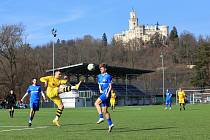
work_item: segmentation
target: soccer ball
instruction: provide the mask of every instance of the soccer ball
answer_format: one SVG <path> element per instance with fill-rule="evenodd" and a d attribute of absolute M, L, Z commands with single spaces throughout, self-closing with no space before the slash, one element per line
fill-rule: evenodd
<path fill-rule="evenodd" d="M 95 69 L 95 65 L 93 64 L 88 64 L 87 68 L 89 71 L 93 71 Z"/>

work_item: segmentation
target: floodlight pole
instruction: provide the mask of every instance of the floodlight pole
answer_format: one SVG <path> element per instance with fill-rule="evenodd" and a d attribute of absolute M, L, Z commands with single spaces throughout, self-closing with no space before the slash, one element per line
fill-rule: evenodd
<path fill-rule="evenodd" d="M 128 74 L 126 74 L 126 94 L 125 103 L 127 106 L 127 101 L 126 103 L 127 97 L 127 90 L 128 78 L 127 79 Z"/>
<path fill-rule="evenodd" d="M 164 85 L 165 87 L 164 83 L 165 85 L 164 80 L 164 57 L 162 52 L 161 50 L 161 55 L 160 56 L 162 64 L 162 90 L 163 94 L 162 92 L 163 96 L 163 104 L 164 102 Z"/>
<path fill-rule="evenodd" d="M 55 70 L 54 61 L 54 49 L 55 43 L 54 45 L 55 41 L 55 38 L 57 34 L 57 30 L 56 30 L 53 28 L 51 32 L 52 32 L 53 38 L 53 77 L 54 75 L 54 68 Z"/>

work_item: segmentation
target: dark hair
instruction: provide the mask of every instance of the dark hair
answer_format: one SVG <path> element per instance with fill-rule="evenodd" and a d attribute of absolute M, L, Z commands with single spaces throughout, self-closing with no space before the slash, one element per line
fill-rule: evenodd
<path fill-rule="evenodd" d="M 99 64 L 99 68 L 103 67 L 106 68 L 108 66 L 104 63 L 100 63 L 102 64 Z"/>
<path fill-rule="evenodd" d="M 37 78 L 33 77 L 31 80 L 33 81 L 35 78 L 37 81 Z"/>

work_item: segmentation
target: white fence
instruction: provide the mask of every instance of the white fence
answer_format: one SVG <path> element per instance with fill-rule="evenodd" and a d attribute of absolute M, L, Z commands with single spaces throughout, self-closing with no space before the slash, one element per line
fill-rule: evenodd
<path fill-rule="evenodd" d="M 203 89 L 201 90 L 184 90 L 185 93 L 187 97 L 188 103 L 194 104 L 197 103 L 210 103 L 210 89 Z M 178 98 L 177 100 L 178 96 L 177 98 L 178 94 L 178 89 L 176 92 L 176 105 L 178 102 Z"/>

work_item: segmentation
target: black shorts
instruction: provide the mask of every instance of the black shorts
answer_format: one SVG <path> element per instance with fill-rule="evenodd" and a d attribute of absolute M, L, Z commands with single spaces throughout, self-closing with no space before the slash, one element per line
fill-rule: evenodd
<path fill-rule="evenodd" d="M 12 109 L 12 107 L 15 108 L 15 104 L 8 104 L 7 107 L 8 109 Z"/>

